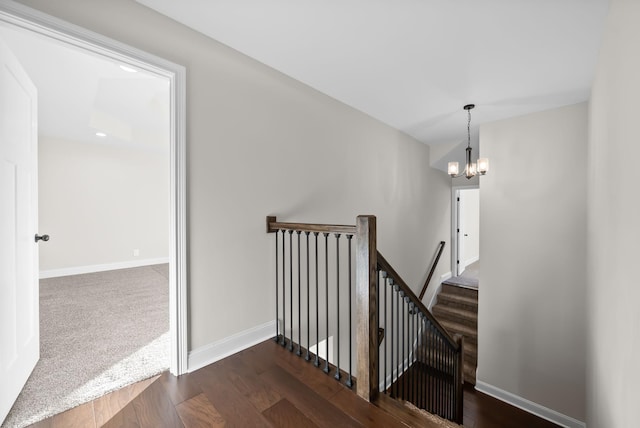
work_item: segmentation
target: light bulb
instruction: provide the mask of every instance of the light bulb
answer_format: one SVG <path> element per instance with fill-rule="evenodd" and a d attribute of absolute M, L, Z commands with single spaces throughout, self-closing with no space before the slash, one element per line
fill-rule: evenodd
<path fill-rule="evenodd" d="M 455 177 L 459 172 L 459 167 L 458 162 L 449 162 L 448 165 L 448 174 L 453 177 Z"/>
<path fill-rule="evenodd" d="M 488 158 L 479 158 L 477 163 L 478 167 L 478 171 L 481 175 L 485 175 L 488 171 L 489 167 L 489 162 Z"/>

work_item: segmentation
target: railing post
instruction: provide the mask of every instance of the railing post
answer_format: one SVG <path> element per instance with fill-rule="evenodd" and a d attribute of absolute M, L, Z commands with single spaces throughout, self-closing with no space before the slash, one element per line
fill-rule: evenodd
<path fill-rule="evenodd" d="M 379 391 L 378 366 L 378 323 L 376 285 L 377 271 L 376 216 L 358 216 L 356 224 L 356 313 L 357 325 L 356 335 L 357 351 L 357 395 L 368 401 L 374 401 L 377 397 Z"/>

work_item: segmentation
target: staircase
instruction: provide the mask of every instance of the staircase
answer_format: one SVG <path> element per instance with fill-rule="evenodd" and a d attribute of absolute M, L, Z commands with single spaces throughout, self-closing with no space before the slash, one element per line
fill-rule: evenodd
<path fill-rule="evenodd" d="M 476 380 L 477 356 L 477 334 L 478 300 L 478 289 L 462 287 L 457 285 L 449 284 L 445 281 L 441 290 L 437 297 L 437 303 L 432 309 L 432 313 L 445 329 L 452 335 L 459 334 L 464 337 L 464 381 L 475 386 Z"/>
<path fill-rule="evenodd" d="M 377 406 L 399 407 L 403 416 L 412 413 L 405 400 L 418 408 L 414 418 L 424 419 L 429 413 L 461 424 L 463 420 L 463 386 L 464 382 L 463 337 L 449 333 L 377 249 L 375 216 L 357 216 L 355 225 L 338 225 L 278 222 L 275 216 L 267 216 L 266 231 L 275 235 L 275 289 L 274 296 L 277 319 L 274 341 L 316 370 L 329 374 L 333 381 L 355 391 L 360 398 Z M 409 426 L 428 426 L 416 421 Z M 324 353 L 313 344 L 324 345 Z M 332 352 L 329 338 L 335 338 Z"/>

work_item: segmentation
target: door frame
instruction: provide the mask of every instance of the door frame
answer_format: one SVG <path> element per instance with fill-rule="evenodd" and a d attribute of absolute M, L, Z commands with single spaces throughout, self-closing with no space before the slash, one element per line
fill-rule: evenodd
<path fill-rule="evenodd" d="M 180 375 L 186 373 L 188 369 L 187 315 L 188 307 L 187 303 L 186 214 L 186 71 L 185 67 L 75 25 L 14 2 L 1 0 L 0 5 L 0 22 L 70 45 L 77 49 L 83 50 L 121 63 L 125 63 L 167 79 L 170 83 L 170 249 L 169 302 L 170 324 L 170 370 L 173 375 Z"/>
<path fill-rule="evenodd" d="M 459 272 L 459 263 L 458 263 L 460 255 L 459 235 L 460 225 L 459 198 L 461 190 L 465 190 L 480 189 L 480 185 L 477 184 L 473 185 L 452 186 L 451 209 L 451 266 L 451 272 L 454 277 L 459 275 L 463 272 Z"/>

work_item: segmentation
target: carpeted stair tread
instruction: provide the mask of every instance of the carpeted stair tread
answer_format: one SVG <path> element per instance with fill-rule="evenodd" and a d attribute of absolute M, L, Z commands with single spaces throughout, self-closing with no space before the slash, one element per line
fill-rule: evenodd
<path fill-rule="evenodd" d="M 478 306 L 478 302 L 477 298 L 470 297 L 457 295 L 451 293 L 441 292 L 437 297 L 438 304 L 446 305 L 451 307 L 455 307 L 467 310 L 477 311 Z"/>
<path fill-rule="evenodd" d="M 478 289 L 467 288 L 449 284 L 445 282 L 442 286 L 442 292 L 461 296 L 473 298 L 477 300 L 478 293 Z"/>
<path fill-rule="evenodd" d="M 446 320 L 441 320 L 440 322 L 443 327 L 453 336 L 455 334 L 460 334 L 464 336 L 465 343 L 468 342 L 472 343 L 477 344 L 477 330 L 467 325 L 462 324 Z"/>
<path fill-rule="evenodd" d="M 477 328 L 477 312 L 459 308 L 447 306 L 443 304 L 438 304 L 433 307 L 433 313 L 437 318 L 439 320 L 447 320 L 458 323 L 468 325 L 474 328 Z"/>

